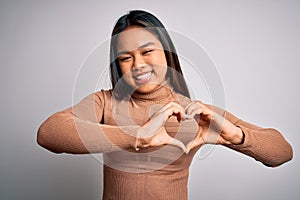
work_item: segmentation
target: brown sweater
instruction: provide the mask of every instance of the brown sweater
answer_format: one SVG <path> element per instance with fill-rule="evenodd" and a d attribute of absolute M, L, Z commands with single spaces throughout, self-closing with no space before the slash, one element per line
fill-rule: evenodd
<path fill-rule="evenodd" d="M 177 101 L 183 106 L 187 105 L 191 100 L 164 87 L 160 88 L 149 94 L 134 93 L 130 99 L 121 101 L 114 98 L 111 90 L 97 92 L 88 96 L 75 106 L 54 114 L 47 119 L 40 127 L 38 133 L 38 143 L 47 149 L 57 153 L 71 153 L 75 154 L 90 153 L 104 153 L 104 187 L 103 200 L 139 200 L 143 199 L 183 200 L 187 199 L 187 184 L 189 172 L 189 167 L 195 154 L 199 148 L 192 149 L 187 156 L 178 148 L 168 145 L 160 147 L 149 147 L 136 151 L 133 147 L 136 140 L 136 131 L 139 126 L 144 124 L 154 112 L 170 101 Z M 269 128 L 262 128 L 248 123 L 221 109 L 213 107 L 221 115 L 243 130 L 245 137 L 244 143 L 240 145 L 226 145 L 230 148 L 250 156 L 268 166 L 277 166 L 292 159 L 292 149 L 289 144 L 277 130 Z M 198 126 L 195 120 L 189 120 L 178 123 L 175 117 L 171 117 L 165 124 L 168 134 L 180 140 L 185 144 L 192 140 L 197 132 Z"/>

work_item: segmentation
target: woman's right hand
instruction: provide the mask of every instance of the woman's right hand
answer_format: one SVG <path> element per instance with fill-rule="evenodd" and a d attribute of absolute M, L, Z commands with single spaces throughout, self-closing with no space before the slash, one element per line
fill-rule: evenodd
<path fill-rule="evenodd" d="M 178 122 L 185 119 L 185 111 L 183 107 L 177 103 L 173 102 L 170 102 L 158 111 L 152 115 L 150 119 L 142 126 L 138 129 L 136 145 L 135 146 L 136 150 L 139 150 L 140 147 L 148 147 L 152 146 L 152 147 L 164 145 L 170 145 L 178 147 L 185 151 L 185 146 L 181 141 L 169 136 L 164 127 L 164 123 L 166 122 L 169 117 L 173 116 L 173 115 L 177 117 Z"/>

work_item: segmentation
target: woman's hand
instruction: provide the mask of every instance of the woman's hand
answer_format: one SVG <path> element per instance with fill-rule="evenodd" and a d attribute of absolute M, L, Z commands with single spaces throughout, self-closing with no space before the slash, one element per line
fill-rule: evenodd
<path fill-rule="evenodd" d="M 185 107 L 185 111 L 187 115 L 191 118 L 195 118 L 198 123 L 199 121 L 199 132 L 193 140 L 187 144 L 186 149 L 186 154 L 195 147 L 200 146 L 206 143 L 211 144 L 238 144 L 242 143 L 244 135 L 241 129 L 230 122 L 216 112 L 199 101 L 193 101 Z"/>
<path fill-rule="evenodd" d="M 185 150 L 185 145 L 180 141 L 170 136 L 166 131 L 164 127 L 164 123 L 166 122 L 168 118 L 174 115 L 176 116 L 178 121 L 180 122 L 181 120 L 185 119 L 185 111 L 183 107 L 177 103 L 173 102 L 170 102 L 157 112 L 153 114 L 149 120 L 140 128 L 139 129 L 137 135 L 137 141 L 135 147 L 137 151 L 140 147 L 159 146 L 168 144 L 181 148 L 184 152 Z"/>

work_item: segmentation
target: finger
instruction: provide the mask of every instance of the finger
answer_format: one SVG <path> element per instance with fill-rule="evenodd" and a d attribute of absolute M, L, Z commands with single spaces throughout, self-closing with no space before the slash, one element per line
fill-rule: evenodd
<path fill-rule="evenodd" d="M 195 144 L 194 140 L 190 141 L 186 146 L 185 152 L 187 155 L 190 151 L 190 150 L 194 148 L 194 142 Z"/>
<path fill-rule="evenodd" d="M 194 101 L 193 101 L 186 106 L 185 109 L 186 113 L 191 113 L 192 111 L 193 110 L 200 107 L 205 109 L 206 110 L 210 110 L 209 107 L 208 107 L 200 101 L 198 100 Z"/>
<path fill-rule="evenodd" d="M 196 117 L 194 116 L 198 114 L 199 116 L 203 111 L 203 109 L 199 107 L 197 108 L 196 108 L 192 110 L 191 111 L 189 114 L 190 117 L 192 118 Z"/>
<path fill-rule="evenodd" d="M 185 107 L 185 110 L 186 114 L 190 115 L 191 118 L 195 116 L 196 114 L 200 114 L 202 111 L 203 110 L 202 107 L 205 107 L 198 101 L 194 101 L 192 102 Z"/>
<path fill-rule="evenodd" d="M 178 121 L 181 121 L 181 119 L 185 119 L 185 111 L 183 107 L 180 105 L 175 103 L 171 105 L 164 111 L 166 113 L 167 117 L 171 117 L 169 116 L 173 115 L 177 116 Z"/>
<path fill-rule="evenodd" d="M 179 107 L 181 108 L 176 108 L 173 110 L 173 114 L 171 114 L 177 117 L 177 121 L 180 122 L 186 119 L 185 110 L 184 111 L 183 107 Z"/>
<path fill-rule="evenodd" d="M 173 101 L 168 103 L 164 106 L 163 107 L 161 110 L 162 112 L 168 109 L 173 106 L 181 106 L 176 102 Z"/>
<path fill-rule="evenodd" d="M 178 147 L 183 150 L 184 153 L 186 150 L 186 148 L 184 144 L 183 145 L 183 141 L 182 143 L 181 141 L 174 138 L 172 138 L 170 143 L 168 144 L 176 147 Z"/>
<path fill-rule="evenodd" d="M 198 101 L 193 101 L 189 103 L 185 108 L 185 110 L 186 114 L 190 115 L 191 112 L 198 107 L 197 102 Z"/>
<path fill-rule="evenodd" d="M 187 155 L 190 151 L 192 149 L 198 146 L 203 146 L 201 145 L 205 144 L 205 142 L 203 138 L 204 137 L 199 136 L 201 137 L 198 137 L 189 142 L 186 146 L 186 150 L 185 152 Z"/>
<path fill-rule="evenodd" d="M 195 115 L 200 115 L 200 114 L 210 120 L 212 119 L 212 110 L 208 109 L 210 108 L 204 107 L 198 107 L 191 111 L 191 113 L 189 114 L 192 119 L 193 117 L 194 119 Z"/>
<path fill-rule="evenodd" d="M 173 112 L 173 116 L 174 114 L 177 118 L 178 122 L 180 122 L 180 121 L 185 119 L 186 118 L 185 116 L 185 112 L 184 108 L 180 105 L 179 104 L 175 104 L 170 108 L 174 109 L 172 110 Z"/>
<path fill-rule="evenodd" d="M 174 102 L 171 102 L 166 105 L 160 110 L 152 115 L 151 117 L 151 121 L 148 122 L 156 127 L 156 129 L 160 128 L 167 120 L 170 116 L 174 115 L 176 116 L 178 121 L 180 122 L 181 119 L 184 119 L 185 112 L 182 106 Z"/>

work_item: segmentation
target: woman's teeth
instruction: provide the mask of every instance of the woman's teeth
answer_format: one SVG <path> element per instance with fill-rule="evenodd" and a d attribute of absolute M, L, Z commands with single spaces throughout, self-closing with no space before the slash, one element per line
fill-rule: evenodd
<path fill-rule="evenodd" d="M 141 75 L 135 76 L 135 82 L 138 84 L 144 84 L 150 80 L 152 75 L 152 71 Z"/>
<path fill-rule="evenodd" d="M 151 76 L 151 72 L 148 72 L 148 73 L 138 76 L 136 76 L 136 79 L 139 80 L 146 79 L 150 77 Z"/>

